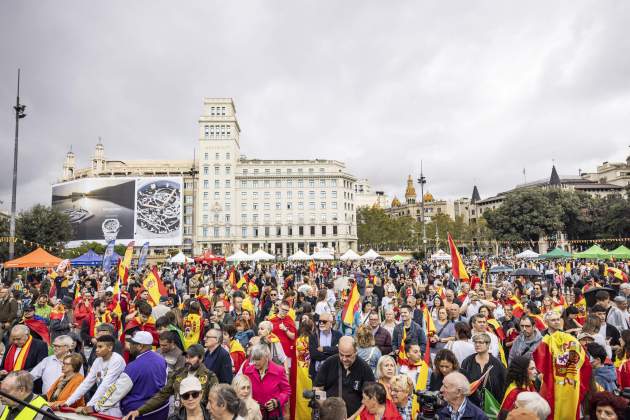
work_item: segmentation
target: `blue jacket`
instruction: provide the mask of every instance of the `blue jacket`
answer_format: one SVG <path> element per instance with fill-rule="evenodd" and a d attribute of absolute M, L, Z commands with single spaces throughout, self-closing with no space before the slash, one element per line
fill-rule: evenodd
<path fill-rule="evenodd" d="M 206 351 L 203 362 L 208 369 L 216 374 L 219 381 L 219 383 L 231 384 L 233 378 L 232 367 L 232 362 L 229 352 L 219 345 L 213 352 Z"/>
<path fill-rule="evenodd" d="M 611 365 L 605 365 L 593 370 L 593 376 L 596 383 L 603 387 L 605 391 L 611 392 L 617 389 L 617 376 L 615 367 Z"/>
<path fill-rule="evenodd" d="M 463 414 L 460 420 L 468 419 L 477 420 L 488 420 L 487 416 L 482 410 L 467 399 L 465 409 Z M 441 420 L 450 420 L 451 416 L 448 404 L 446 407 L 444 407 L 437 412 L 438 418 Z"/>

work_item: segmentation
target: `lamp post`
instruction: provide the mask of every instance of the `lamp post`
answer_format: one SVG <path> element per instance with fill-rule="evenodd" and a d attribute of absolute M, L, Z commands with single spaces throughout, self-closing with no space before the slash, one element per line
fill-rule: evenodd
<path fill-rule="evenodd" d="M 422 230 L 423 248 L 423 252 L 426 258 L 426 242 L 427 244 L 426 235 L 425 212 L 424 189 L 424 184 L 426 184 L 426 178 L 423 174 L 423 170 L 422 161 L 421 162 L 421 171 L 420 176 L 417 181 L 420 185 L 421 193 L 421 212 Z"/>
<path fill-rule="evenodd" d="M 26 117 L 25 110 L 26 106 L 21 104 L 20 103 L 19 89 L 20 87 L 20 68 L 18 71 L 16 104 L 14 107 L 15 115 L 15 128 L 14 151 L 13 178 L 12 179 L 12 196 L 11 207 L 9 252 L 9 260 L 14 259 L 15 249 L 14 245 L 15 239 L 15 233 L 16 227 L 15 223 L 16 213 L 16 201 L 17 179 L 18 153 L 19 121 L 22 118 Z"/>

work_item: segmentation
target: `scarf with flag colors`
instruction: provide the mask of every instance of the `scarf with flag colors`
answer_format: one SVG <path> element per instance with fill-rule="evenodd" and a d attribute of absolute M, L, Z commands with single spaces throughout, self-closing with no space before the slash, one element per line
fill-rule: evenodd
<path fill-rule="evenodd" d="M 580 405 L 589 387 L 591 372 L 591 366 L 584 349 L 573 335 L 560 331 L 544 337 L 532 355 L 538 370 L 543 376 L 540 392 L 541 396 L 549 402 L 551 409 L 550 419 L 580 419 Z"/>
<path fill-rule="evenodd" d="M 515 382 L 511 382 L 507 388 L 504 395 L 503 399 L 501 403 L 500 410 L 508 411 L 513 409 L 517 397 L 521 392 L 525 392 L 527 391 L 532 392 L 536 392 L 534 385 L 530 383 L 527 387 L 521 387 L 517 386 Z"/>
<path fill-rule="evenodd" d="M 450 250 L 452 266 L 452 273 L 455 279 L 466 281 L 470 278 L 466 270 L 466 268 L 450 234 L 451 233 L 447 233 L 448 241 Z"/>
<path fill-rule="evenodd" d="M 235 339 L 231 339 L 229 346 L 229 351 L 231 359 L 232 359 L 233 373 L 239 372 L 241 366 L 246 359 L 246 354 L 244 349 L 240 342 Z"/>
<path fill-rule="evenodd" d="M 422 391 L 426 390 L 427 385 L 429 376 L 429 369 L 428 365 L 426 361 L 420 361 L 412 365 L 408 363 L 406 364 L 411 367 L 416 367 L 418 371 L 416 379 L 415 391 Z M 417 398 L 413 397 L 412 404 L 412 418 L 415 419 L 420 411 L 420 406 Z M 425 357 L 426 360 L 426 354 Z"/>
<path fill-rule="evenodd" d="M 28 318 L 24 318 L 23 323 L 24 325 L 28 326 L 31 331 L 39 335 L 43 341 L 50 345 L 50 338 L 48 326 L 44 319 L 36 315 L 32 316 L 34 317 Z"/>
<path fill-rule="evenodd" d="M 359 310 L 360 306 L 360 297 L 356 282 L 353 285 L 349 295 L 342 311 L 341 318 L 343 324 L 350 326 L 352 326 L 354 322 L 354 314 Z"/>
<path fill-rule="evenodd" d="M 159 302 L 161 296 L 166 296 L 167 290 L 158 274 L 157 270 L 154 266 L 151 271 L 147 275 L 143 281 L 144 288 L 148 291 L 149 295 L 149 302 L 152 306 L 156 306 Z"/>
<path fill-rule="evenodd" d="M 125 252 L 124 256 L 122 260 L 119 264 L 118 271 L 118 276 L 122 280 L 123 286 L 127 284 L 128 279 L 131 268 L 131 264 L 133 255 L 134 241 L 131 241 L 128 245 Z"/>
<path fill-rule="evenodd" d="M 30 350 L 33 338 L 29 335 L 26 342 L 19 352 L 16 358 L 15 352 L 17 352 L 17 348 L 15 344 L 11 344 L 7 353 L 4 364 L 3 369 L 8 372 L 23 370 Z"/>

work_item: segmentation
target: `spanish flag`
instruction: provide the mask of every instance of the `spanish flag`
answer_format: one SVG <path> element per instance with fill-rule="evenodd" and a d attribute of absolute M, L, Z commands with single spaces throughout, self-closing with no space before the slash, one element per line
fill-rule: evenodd
<path fill-rule="evenodd" d="M 404 365 L 408 363 L 408 359 L 406 354 L 405 345 L 405 344 L 407 337 L 406 329 L 405 329 L 403 325 L 403 333 L 401 342 L 398 351 L 398 362 L 400 365 Z"/>
<path fill-rule="evenodd" d="M 448 241 L 451 255 L 452 271 L 453 275 L 456 279 L 463 280 L 469 280 L 469 276 L 466 270 L 465 266 L 457 249 L 449 232 L 448 235 Z"/>
<path fill-rule="evenodd" d="M 428 307 L 424 304 L 423 311 L 423 315 L 425 327 L 426 335 L 426 346 L 425 350 L 424 359 L 425 364 L 429 364 L 431 359 L 430 354 L 430 341 L 429 337 L 435 335 L 437 330 L 435 326 L 434 321 L 432 317 L 429 312 Z"/>
<path fill-rule="evenodd" d="M 585 351 L 575 337 L 561 330 L 550 335 L 545 335 L 533 354 L 533 359 L 539 372 L 543 375 L 540 393 L 549 403 L 552 412 L 548 419 L 580 419 L 580 405 L 590 384 L 591 366 Z"/>
<path fill-rule="evenodd" d="M 229 273 L 228 278 L 229 284 L 231 285 L 232 289 L 237 289 L 237 285 L 235 269 L 236 268 L 232 267 Z"/>
<path fill-rule="evenodd" d="M 123 285 L 127 284 L 128 279 L 131 268 L 131 264 L 133 253 L 134 241 L 131 241 L 127 247 L 123 258 L 119 265 L 118 272 L 119 277 L 122 281 Z"/>
<path fill-rule="evenodd" d="M 615 278 L 624 282 L 628 282 L 628 275 L 624 272 L 618 268 L 612 267 L 608 267 L 607 270 L 607 274 L 612 274 Z"/>
<path fill-rule="evenodd" d="M 248 281 L 248 276 L 246 272 L 240 279 L 237 283 L 236 286 L 237 289 L 241 289 L 244 285 L 246 285 Z"/>
<path fill-rule="evenodd" d="M 316 266 L 313 260 L 312 259 L 309 263 L 309 270 L 311 273 L 315 273 L 316 270 Z"/>
<path fill-rule="evenodd" d="M 160 303 L 159 302 L 161 296 L 166 296 L 167 292 L 166 288 L 163 283 L 159 276 L 155 267 L 154 266 L 145 278 L 143 282 L 143 286 L 149 292 L 150 304 L 151 302 L 153 307 Z"/>
<path fill-rule="evenodd" d="M 353 326 L 355 313 L 359 311 L 360 305 L 360 297 L 358 289 L 356 283 L 354 283 L 352 288 L 342 311 L 341 317 L 342 323 L 349 326 Z"/>

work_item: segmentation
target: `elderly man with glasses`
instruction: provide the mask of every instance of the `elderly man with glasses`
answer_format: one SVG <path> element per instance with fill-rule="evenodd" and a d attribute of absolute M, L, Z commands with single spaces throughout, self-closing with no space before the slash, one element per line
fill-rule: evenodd
<path fill-rule="evenodd" d="M 311 360 L 309 367 L 309 375 L 314 379 L 321 364 L 329 357 L 338 353 L 338 344 L 342 334 L 338 331 L 333 329 L 333 317 L 329 312 L 325 312 L 320 315 L 318 323 L 318 330 L 311 334 L 309 341 L 309 352 Z"/>
<path fill-rule="evenodd" d="M 33 380 L 42 379 L 42 393 L 46 395 L 51 387 L 62 374 L 63 361 L 67 355 L 71 354 L 71 350 L 74 346 L 74 340 L 69 336 L 63 335 L 57 337 L 53 343 L 53 350 L 54 354 L 45 358 L 30 371 Z M 81 366 L 79 373 L 83 374 L 83 369 Z"/>
<path fill-rule="evenodd" d="M 204 346 L 206 350 L 203 360 L 204 365 L 211 371 L 215 373 L 218 379 L 219 383 L 223 383 L 230 384 L 233 378 L 231 357 L 228 351 L 221 345 L 223 340 L 223 334 L 221 330 L 212 328 L 204 335 Z"/>

